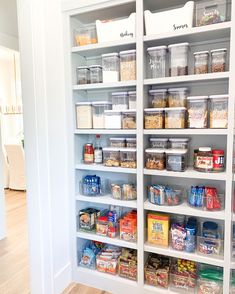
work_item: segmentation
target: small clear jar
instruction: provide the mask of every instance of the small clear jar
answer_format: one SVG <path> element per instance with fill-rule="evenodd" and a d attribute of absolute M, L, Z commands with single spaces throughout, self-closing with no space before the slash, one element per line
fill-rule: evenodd
<path fill-rule="evenodd" d="M 208 102 L 208 96 L 192 96 L 187 98 L 188 119 L 188 128 L 207 128 L 208 126 L 208 105 L 207 100 Z"/>
<path fill-rule="evenodd" d="M 76 112 L 76 125 L 77 129 L 90 129 L 93 127 L 92 120 L 92 103 L 90 102 L 79 102 L 75 104 Z"/>
<path fill-rule="evenodd" d="M 129 148 L 136 148 L 136 138 L 126 138 L 126 147 Z"/>
<path fill-rule="evenodd" d="M 205 74 L 209 72 L 209 51 L 202 51 L 200 52 L 195 52 L 194 55 L 194 74 Z"/>
<path fill-rule="evenodd" d="M 105 166 L 112 167 L 119 167 L 120 165 L 120 155 L 119 148 L 110 147 L 107 147 L 103 148 L 103 162 Z"/>
<path fill-rule="evenodd" d="M 173 108 L 165 108 L 165 128 L 168 129 L 184 129 L 186 125 L 185 121 L 186 109 L 185 107 L 175 107 Z"/>
<path fill-rule="evenodd" d="M 148 63 L 150 76 L 148 77 L 153 78 L 159 78 L 166 77 L 166 60 L 167 46 L 160 46 L 156 47 L 151 47 L 147 49 L 148 59 Z"/>
<path fill-rule="evenodd" d="M 122 128 L 125 129 L 136 129 L 136 111 L 130 110 L 126 110 L 122 112 Z"/>
<path fill-rule="evenodd" d="M 180 172 L 184 172 L 186 169 L 188 164 L 187 161 L 188 155 L 187 157 L 188 150 L 186 149 L 169 149 L 167 150 L 166 151 L 166 169 L 169 171 Z"/>
<path fill-rule="evenodd" d="M 168 46 L 169 51 L 170 55 L 169 64 L 169 76 L 177 76 L 188 75 L 188 55 L 189 43 L 180 43 L 178 44 L 173 44 Z"/>
<path fill-rule="evenodd" d="M 75 46 L 82 46 L 86 45 L 93 44 L 97 43 L 97 39 L 96 28 L 95 24 L 91 25 L 91 24 L 74 30 L 74 40 Z"/>
<path fill-rule="evenodd" d="M 168 90 L 168 101 L 169 107 L 186 107 L 187 103 L 188 88 L 171 88 L 169 89 Z"/>
<path fill-rule="evenodd" d="M 155 148 L 166 149 L 168 148 L 168 138 L 151 138 L 149 139 L 151 148 Z"/>
<path fill-rule="evenodd" d="M 105 110 L 110 110 L 112 106 L 113 105 L 109 102 L 105 101 L 101 101 L 97 102 L 93 102 L 92 104 L 93 108 L 93 128 L 96 129 L 104 129 L 105 127 Z"/>
<path fill-rule="evenodd" d="M 150 101 L 150 107 L 157 108 L 162 108 L 167 107 L 167 89 L 151 89 L 153 90 L 149 90 Z"/>
<path fill-rule="evenodd" d="M 90 83 L 102 83 L 102 66 L 98 65 L 91 65 L 90 67 L 89 65 L 90 75 Z"/>
<path fill-rule="evenodd" d="M 136 50 L 130 50 L 126 51 L 122 51 L 119 53 L 120 57 L 120 80 L 123 81 L 136 80 Z"/>
<path fill-rule="evenodd" d="M 107 54 L 103 54 L 102 57 L 103 78 L 103 83 L 107 83 L 118 82 L 120 73 L 119 70 L 119 54 L 117 53 L 109 53 Z"/>
<path fill-rule="evenodd" d="M 164 170 L 165 168 L 165 150 L 163 149 L 149 148 L 145 150 L 145 166 L 147 169 Z"/>
<path fill-rule="evenodd" d="M 225 72 L 226 68 L 226 62 L 227 50 L 226 48 L 222 48 L 222 49 L 211 50 L 211 71 L 212 73 L 219 72 Z"/>
<path fill-rule="evenodd" d="M 163 129 L 164 127 L 164 108 L 146 108 L 148 109 L 144 109 L 144 119 L 145 129 Z"/>
<path fill-rule="evenodd" d="M 169 148 L 172 149 L 189 149 L 189 138 L 169 138 Z"/>
<path fill-rule="evenodd" d="M 115 110 L 124 110 L 128 109 L 128 92 L 115 92 L 113 93 L 112 94 L 112 109 Z"/>
<path fill-rule="evenodd" d="M 107 110 L 104 112 L 105 118 L 105 129 L 121 129 L 122 127 L 122 113 L 120 111 L 114 110 Z"/>
<path fill-rule="evenodd" d="M 83 84 L 89 84 L 90 82 L 90 72 L 89 67 L 85 66 L 80 66 L 76 68 L 77 76 L 77 83 L 78 85 Z"/>
<path fill-rule="evenodd" d="M 136 91 L 130 91 L 128 92 L 129 98 L 129 109 L 136 109 Z"/>
<path fill-rule="evenodd" d="M 134 148 L 121 148 L 120 151 L 120 166 L 124 168 L 135 168 L 137 167 L 136 154 L 136 149 Z"/>
<path fill-rule="evenodd" d="M 111 148 L 112 147 L 122 148 L 126 147 L 126 139 L 124 138 L 115 137 L 113 138 L 109 138 Z"/>
<path fill-rule="evenodd" d="M 210 100 L 210 128 L 227 128 L 228 126 L 228 100 L 229 96 L 227 95 L 212 95 L 214 96 L 209 96 Z"/>

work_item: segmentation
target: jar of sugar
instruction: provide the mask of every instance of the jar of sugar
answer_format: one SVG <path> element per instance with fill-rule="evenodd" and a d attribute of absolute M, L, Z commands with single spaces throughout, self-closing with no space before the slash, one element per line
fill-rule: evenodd
<path fill-rule="evenodd" d="M 103 83 L 108 83 L 117 82 L 119 81 L 120 71 L 120 67 L 119 54 L 117 53 L 110 53 L 106 54 L 103 54 L 102 57 L 103 76 Z"/>

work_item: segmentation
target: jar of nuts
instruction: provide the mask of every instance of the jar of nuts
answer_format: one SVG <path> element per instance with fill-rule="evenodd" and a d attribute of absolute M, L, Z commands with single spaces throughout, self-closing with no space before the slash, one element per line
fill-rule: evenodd
<path fill-rule="evenodd" d="M 145 166 L 147 169 L 164 170 L 165 168 L 165 151 L 166 150 L 162 149 L 149 148 L 145 150 Z"/>
<path fill-rule="evenodd" d="M 163 129 L 164 127 L 164 108 L 146 108 L 148 109 L 144 109 L 144 117 L 145 129 Z"/>
<path fill-rule="evenodd" d="M 222 49 L 211 50 L 211 71 L 212 73 L 217 72 L 225 72 L 226 68 L 226 58 L 227 50 L 226 48 L 222 48 Z"/>
<path fill-rule="evenodd" d="M 103 148 L 103 162 L 105 166 L 112 167 L 119 167 L 120 165 L 120 153 L 118 148 L 112 147 L 107 147 Z"/>
<path fill-rule="evenodd" d="M 149 90 L 149 95 L 151 100 L 150 105 L 150 107 L 157 108 L 162 108 L 167 107 L 167 89 L 151 89 L 153 90 Z"/>
<path fill-rule="evenodd" d="M 194 55 L 194 73 L 197 74 L 204 74 L 209 72 L 209 51 L 203 51 L 199 52 L 195 52 Z"/>
<path fill-rule="evenodd" d="M 137 165 L 136 160 L 136 148 L 121 148 L 120 151 L 120 166 L 126 168 L 136 168 Z"/>

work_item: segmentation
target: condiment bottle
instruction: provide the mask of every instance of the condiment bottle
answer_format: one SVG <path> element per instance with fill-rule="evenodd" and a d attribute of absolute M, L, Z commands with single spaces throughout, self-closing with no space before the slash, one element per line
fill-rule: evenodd
<path fill-rule="evenodd" d="M 103 153 L 100 140 L 101 140 L 100 137 L 100 135 L 96 135 L 95 147 L 94 152 L 94 163 L 98 164 L 102 164 L 103 160 Z"/>
<path fill-rule="evenodd" d="M 89 143 L 87 143 L 86 145 L 85 143 L 84 150 L 84 163 L 86 164 L 90 164 L 94 162 L 94 151 L 93 144 Z"/>
<path fill-rule="evenodd" d="M 213 170 L 217 172 L 221 172 L 224 171 L 224 151 L 222 150 L 214 150 L 212 151 L 213 157 Z"/>

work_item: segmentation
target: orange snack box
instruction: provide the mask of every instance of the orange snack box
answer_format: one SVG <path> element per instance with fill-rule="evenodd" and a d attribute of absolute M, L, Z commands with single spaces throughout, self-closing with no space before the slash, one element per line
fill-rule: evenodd
<path fill-rule="evenodd" d="M 167 215 L 155 213 L 150 213 L 147 215 L 148 227 L 148 242 L 157 245 L 168 247 L 169 243 L 169 216 Z"/>

